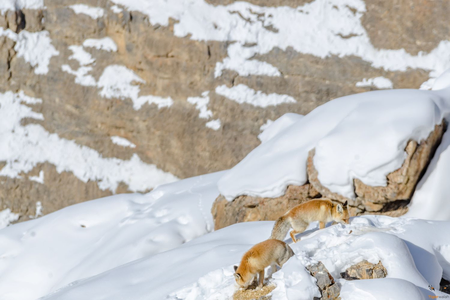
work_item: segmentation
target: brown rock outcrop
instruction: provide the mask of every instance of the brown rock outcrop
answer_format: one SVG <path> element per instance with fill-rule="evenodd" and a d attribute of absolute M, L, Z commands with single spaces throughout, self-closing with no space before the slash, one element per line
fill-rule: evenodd
<path fill-rule="evenodd" d="M 385 278 L 387 275 L 387 271 L 383 265 L 380 260 L 376 265 L 371 263 L 366 260 L 364 260 L 350 267 L 344 272 L 341 273 L 341 277 L 347 280 L 373 279 L 381 278 Z"/>
<path fill-rule="evenodd" d="M 316 278 L 316 284 L 318 287 L 321 294 L 320 298 L 315 297 L 314 300 L 340 300 L 339 294 L 340 296 L 340 288 L 338 284 L 336 284 L 334 279 L 320 260 L 318 263 L 307 267 L 308 270 L 313 277 Z"/>
<path fill-rule="evenodd" d="M 320 195 L 309 183 L 302 186 L 288 186 L 286 192 L 283 196 L 275 198 L 264 198 L 248 196 L 240 196 L 231 201 L 229 201 L 221 195 L 217 198 L 213 204 L 212 210 L 215 226 L 215 230 L 237 223 L 242 222 L 269 220 L 276 220 L 288 210 L 297 205 L 314 198 L 320 197 Z"/>
<path fill-rule="evenodd" d="M 445 122 L 435 126 L 435 127 L 426 140 L 420 142 L 419 144 L 415 141 L 409 141 L 405 149 L 407 156 L 401 168 L 387 175 L 387 186 L 368 186 L 358 179 L 354 179 L 354 183 L 356 199 L 349 199 L 341 195 L 332 192 L 321 184 L 318 178 L 318 173 L 313 164 L 313 158 L 315 153 L 314 149 L 310 151 L 308 158 L 307 167 L 308 177 L 311 185 L 325 197 L 334 200 L 342 202 L 348 201 L 351 208 L 350 215 L 357 215 L 367 213 L 373 214 L 378 213 L 393 216 L 397 216 L 402 215 L 407 212 L 407 205 L 411 198 L 419 180 L 424 173 L 440 142 L 446 127 Z"/>

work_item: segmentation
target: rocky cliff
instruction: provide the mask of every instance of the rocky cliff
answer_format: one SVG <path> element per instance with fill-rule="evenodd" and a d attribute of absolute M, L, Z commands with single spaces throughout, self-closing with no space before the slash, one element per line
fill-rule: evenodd
<path fill-rule="evenodd" d="M 306 114 L 319 105 L 340 96 L 383 88 L 418 88 L 425 82 L 439 75 L 447 65 L 442 63 L 449 47 L 450 31 L 447 18 L 450 12 L 449 1 L 329 1 L 253 0 L 248 2 L 220 1 L 148 1 L 148 7 L 140 7 L 132 1 L 119 0 L 27 1 L 16 2 L 11 0 L 0 5 L 0 115 L 5 123 L 0 127 L 0 210 L 9 208 L 23 220 L 36 215 L 36 203 L 41 202 L 43 214 L 71 204 L 116 193 L 135 191 L 144 192 L 162 183 L 232 167 L 257 145 L 262 126 L 288 112 Z"/>

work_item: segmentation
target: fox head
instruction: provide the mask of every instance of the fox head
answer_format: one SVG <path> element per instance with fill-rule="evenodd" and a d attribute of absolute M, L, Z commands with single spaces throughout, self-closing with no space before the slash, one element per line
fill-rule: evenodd
<path fill-rule="evenodd" d="M 246 282 L 240 273 L 237 273 L 238 266 L 235 265 L 234 268 L 235 272 L 234 275 L 236 283 L 241 287 L 242 287 L 246 288 L 249 284 L 250 283 Z"/>
<path fill-rule="evenodd" d="M 348 202 L 346 201 L 343 205 L 339 203 L 340 204 L 335 205 L 335 209 L 333 212 L 333 217 L 334 221 L 340 222 L 344 222 L 347 224 L 349 224 L 349 219 L 350 217 L 348 211 Z"/>

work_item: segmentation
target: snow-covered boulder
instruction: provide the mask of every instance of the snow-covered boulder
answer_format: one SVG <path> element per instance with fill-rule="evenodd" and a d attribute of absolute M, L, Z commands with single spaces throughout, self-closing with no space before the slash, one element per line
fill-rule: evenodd
<path fill-rule="evenodd" d="M 356 198 L 352 199 L 348 198 L 337 193 L 333 193 L 327 188 L 323 186 L 318 178 L 318 174 L 313 162 L 315 153 L 314 149 L 309 152 L 307 166 L 309 183 L 325 197 L 342 202 L 348 201 L 351 207 L 351 215 L 358 215 L 366 213 L 372 214 L 380 213 L 392 216 L 397 216 L 402 215 L 407 212 L 409 203 L 420 178 L 424 173 L 429 163 L 441 141 L 446 126 L 444 122 L 435 127 L 426 140 L 421 141 L 420 144 L 413 140 L 409 141 L 405 149 L 407 155 L 401 167 L 387 175 L 387 182 L 385 186 L 373 186 L 366 184 L 356 177 L 353 182 L 355 190 Z"/>
<path fill-rule="evenodd" d="M 399 90 L 370 92 L 338 98 L 319 107 L 307 115 L 271 131 L 271 136 L 219 180 L 218 187 L 221 193 L 213 207 L 216 228 L 221 228 L 236 222 L 260 220 L 275 220 L 287 210 L 286 199 L 297 199 L 292 205 L 320 196 L 343 202 L 348 201 L 353 215 L 368 213 L 381 213 L 397 217 L 405 213 L 420 179 L 423 175 L 444 135 L 447 120 L 444 119 L 450 114 L 450 87 L 438 90 L 429 91 L 419 90 Z M 288 186 L 295 186 L 298 191 L 310 191 L 310 185 L 314 187 L 313 195 L 304 192 L 293 197 L 286 193 Z M 265 130 L 270 130 L 276 122 Z"/>

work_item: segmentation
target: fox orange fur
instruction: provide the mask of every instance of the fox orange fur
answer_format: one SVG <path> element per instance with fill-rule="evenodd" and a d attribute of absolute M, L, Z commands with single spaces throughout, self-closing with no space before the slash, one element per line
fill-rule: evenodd
<path fill-rule="evenodd" d="M 259 274 L 259 286 L 262 287 L 264 279 L 264 271 L 266 267 L 271 266 L 271 274 L 275 271 L 276 266 L 282 267 L 282 265 L 288 261 L 294 254 L 293 250 L 283 241 L 272 239 L 270 239 L 257 244 L 247 251 L 242 258 L 239 267 L 234 266 L 235 271 L 234 275 L 237 283 L 240 287 L 246 288 L 250 285 L 257 274 Z"/>
<path fill-rule="evenodd" d="M 332 221 L 349 223 L 349 215 L 347 207 L 347 201 L 344 205 L 340 204 L 336 204 L 327 199 L 317 199 L 308 201 L 294 207 L 276 221 L 271 236 L 272 239 L 283 240 L 290 228 L 294 229 L 290 233 L 293 242 L 297 242 L 295 235 L 305 231 L 309 224 L 314 221 L 319 221 L 319 228 L 323 229 L 326 223 Z"/>

